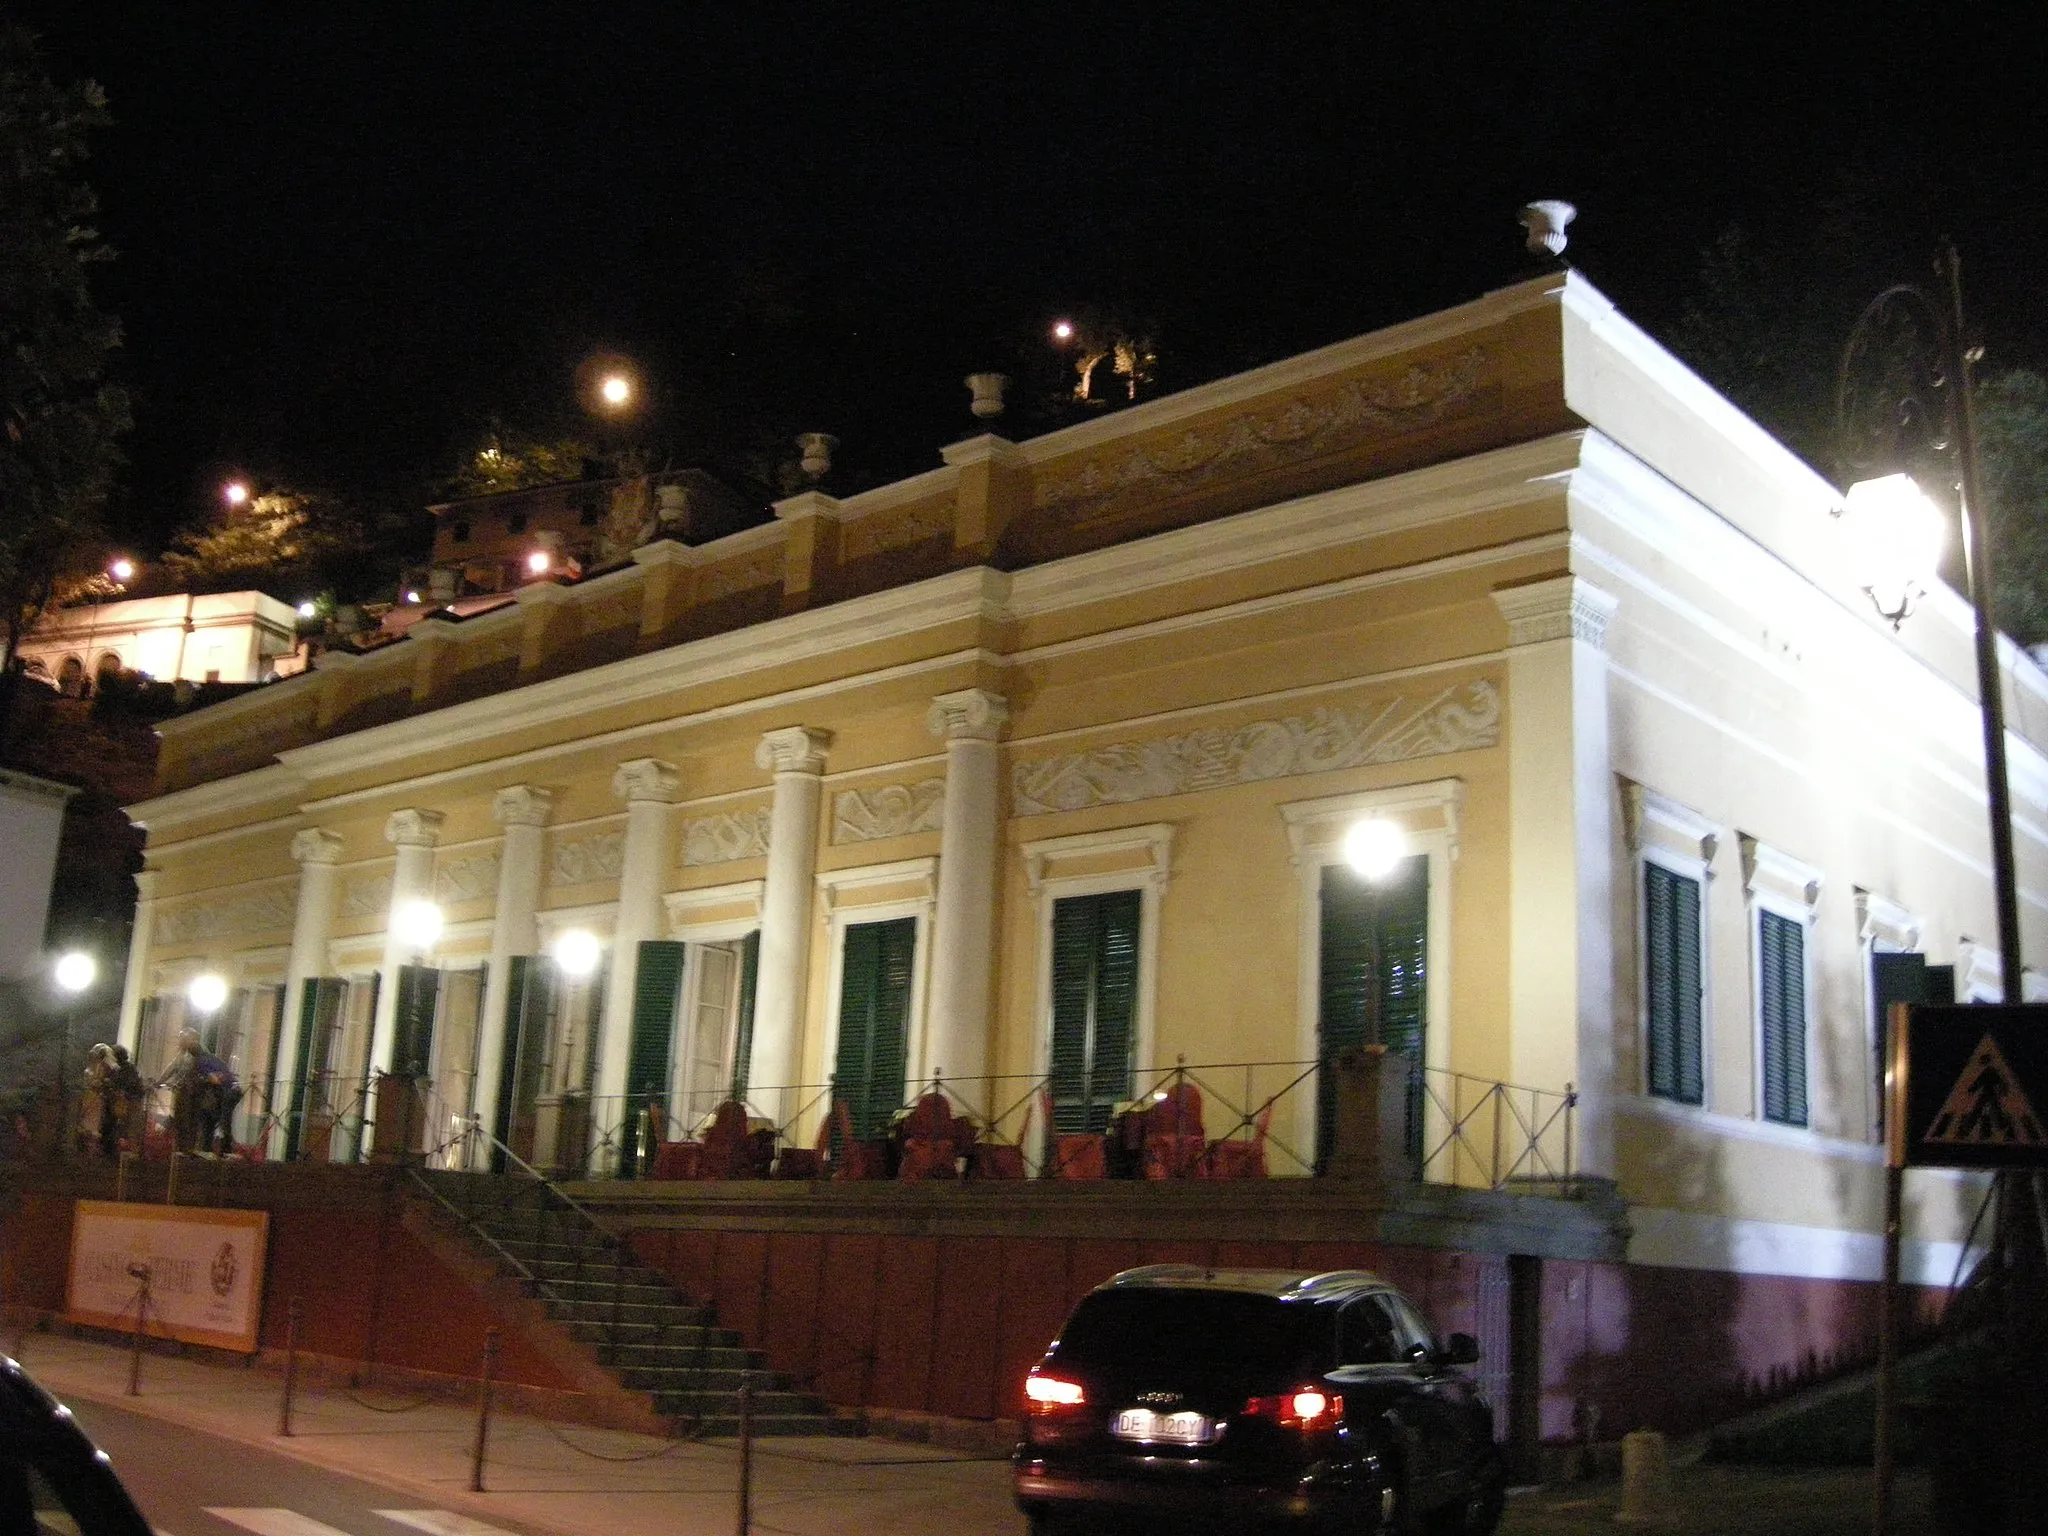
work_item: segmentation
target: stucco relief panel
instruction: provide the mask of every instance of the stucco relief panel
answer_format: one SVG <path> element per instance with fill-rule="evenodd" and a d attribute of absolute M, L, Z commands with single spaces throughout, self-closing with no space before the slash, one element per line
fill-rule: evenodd
<path fill-rule="evenodd" d="M 340 911 L 344 918 L 382 917 L 389 910 L 394 875 L 388 869 L 383 872 L 354 874 L 343 882 Z"/>
<path fill-rule="evenodd" d="M 1415 430 L 1458 413 L 1484 383 L 1488 359 L 1484 349 L 1472 348 L 1452 356 L 1416 362 L 1398 374 L 1348 380 L 1333 387 L 1300 393 L 1278 405 L 1172 433 L 1157 434 L 1098 454 L 1063 472 L 1046 475 L 1035 490 L 1035 504 L 1081 517 L 1105 514 L 1162 491 L 1197 488 L 1227 476 L 1250 475 L 1354 447 L 1374 438 Z"/>
<path fill-rule="evenodd" d="M 624 832 L 619 830 L 607 830 L 556 839 L 550 847 L 547 880 L 549 885 L 577 885 L 618 879 L 623 864 Z"/>
<path fill-rule="evenodd" d="M 437 867 L 435 877 L 436 900 L 449 905 L 495 898 L 499 872 L 500 854 L 495 850 L 443 860 Z"/>
<path fill-rule="evenodd" d="M 686 822 L 682 842 L 682 863 L 688 868 L 763 857 L 767 854 L 770 808 L 763 805 L 694 818 Z"/>
<path fill-rule="evenodd" d="M 288 882 L 222 899 L 206 897 L 160 912 L 156 919 L 157 940 L 168 946 L 231 936 L 278 931 L 292 927 L 295 915 L 295 885 Z"/>
<path fill-rule="evenodd" d="M 1419 698 L 1402 697 L 1356 707 L 1330 705 L 1299 714 L 1110 745 L 1084 752 L 1015 763 L 1011 775 L 1012 814 L 1023 816 L 1126 803 L 1274 779 L 1425 757 L 1497 745 L 1500 732 L 1500 697 L 1497 683 L 1484 677 Z"/>
<path fill-rule="evenodd" d="M 934 776 L 911 784 L 898 784 L 838 792 L 833 801 L 832 843 L 839 845 L 940 830 L 943 815 L 945 780 Z"/>

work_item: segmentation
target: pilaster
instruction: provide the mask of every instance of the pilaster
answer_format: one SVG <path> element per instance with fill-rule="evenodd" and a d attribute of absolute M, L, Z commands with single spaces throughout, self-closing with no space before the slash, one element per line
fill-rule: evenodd
<path fill-rule="evenodd" d="M 484 1128 L 496 1134 L 501 1083 L 506 1055 L 511 1047 L 509 1009 L 511 960 L 516 956 L 529 956 L 537 951 L 536 913 L 542 891 L 545 826 L 552 810 L 553 794 L 547 789 L 525 784 L 499 788 L 492 800 L 493 819 L 503 830 L 491 941 L 478 1023 L 478 1056 L 472 1112 Z"/>
<path fill-rule="evenodd" d="M 599 1050 L 594 1121 L 603 1128 L 619 1125 L 624 1109 L 630 1051 L 639 943 L 661 937 L 666 927 L 662 901 L 666 875 L 672 867 L 672 810 L 681 779 L 675 765 L 651 757 L 620 763 L 613 776 L 613 793 L 627 802 L 627 817 Z"/>
<path fill-rule="evenodd" d="M 956 565 L 991 564 L 1010 521 L 1029 509 L 1032 489 L 1029 463 L 1017 445 L 1001 436 L 985 434 L 942 448 L 943 462 L 960 470 L 955 492 L 954 556 Z"/>
<path fill-rule="evenodd" d="M 396 849 L 395 869 L 386 920 L 379 986 L 372 1035 L 370 1066 L 373 1084 L 376 1074 L 391 1070 L 396 1018 L 398 969 L 414 957 L 397 928 L 395 916 L 409 900 L 432 898 L 434 854 L 445 818 L 442 812 L 409 807 L 392 813 L 387 819 L 384 836 Z"/>
<path fill-rule="evenodd" d="M 807 491 L 773 504 L 775 515 L 788 529 L 785 547 L 783 611 L 787 614 L 810 606 L 828 592 L 839 561 L 842 506 L 837 499 L 818 491 Z"/>
<path fill-rule="evenodd" d="M 270 1154 L 282 1157 L 287 1143 L 291 1085 L 299 1077 L 305 984 L 325 972 L 336 906 L 337 866 L 343 846 L 341 837 L 320 828 L 306 828 L 295 834 L 289 849 L 300 870 L 291 945 L 288 957 L 277 1050 L 272 1065 Z"/>
<path fill-rule="evenodd" d="M 149 956 L 152 948 L 156 904 L 160 872 L 144 868 L 135 875 L 138 897 L 132 925 L 116 1038 L 133 1056 L 138 1048 L 140 1011 L 148 989 Z"/>
<path fill-rule="evenodd" d="M 1578 1090 L 1578 1163 L 1581 1171 L 1602 1176 L 1614 1173 L 1611 1101 L 1615 1089 L 1617 1012 L 1613 990 L 1612 929 L 1616 916 L 1614 799 L 1605 634 L 1618 600 L 1575 576 L 1562 575 L 1492 593 L 1508 629 L 1507 733 L 1510 871 L 1510 1080 L 1552 1090 L 1571 1084 Z"/>

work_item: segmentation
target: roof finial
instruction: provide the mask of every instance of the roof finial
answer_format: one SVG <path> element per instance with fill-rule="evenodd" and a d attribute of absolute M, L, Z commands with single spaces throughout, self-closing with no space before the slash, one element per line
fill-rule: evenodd
<path fill-rule="evenodd" d="M 1534 255 L 1561 256 L 1567 243 L 1566 227 L 1576 218 L 1577 210 L 1571 202 L 1546 198 L 1526 204 L 1520 212 L 1519 221 L 1526 230 L 1527 249 Z"/>

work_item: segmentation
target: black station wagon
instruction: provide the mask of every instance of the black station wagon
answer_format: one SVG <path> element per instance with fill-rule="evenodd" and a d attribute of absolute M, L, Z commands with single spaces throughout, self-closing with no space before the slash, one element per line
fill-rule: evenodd
<path fill-rule="evenodd" d="M 1491 1532 L 1501 1517 L 1505 1478 L 1488 1408 L 1456 1367 L 1477 1361 L 1475 1340 L 1457 1333 L 1442 1347 L 1412 1304 L 1391 1285 L 1366 1272 L 1300 1273 L 1159 1265 L 1122 1272 L 1083 1298 L 1026 1384 L 1027 1418 L 1015 1462 L 1015 1494 L 1036 1536 L 1138 1525 L 1153 1533 L 1183 1527 L 1293 1527 L 1313 1530 Z"/>

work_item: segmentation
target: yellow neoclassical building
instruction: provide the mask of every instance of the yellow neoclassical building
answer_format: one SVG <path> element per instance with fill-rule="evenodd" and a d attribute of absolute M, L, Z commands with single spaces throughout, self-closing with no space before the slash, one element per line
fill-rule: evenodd
<path fill-rule="evenodd" d="M 791 1145 L 807 1146 L 836 1102 L 862 1136 L 933 1081 L 1039 1161 L 1185 1070 L 1205 1087 L 1206 1136 L 1262 1137 L 1270 1175 L 1309 1175 L 1331 1151 L 1331 1052 L 1376 1038 L 1410 1064 L 1408 1147 L 1425 1181 L 1611 1178 L 1628 1207 L 1630 1266 L 1834 1283 L 1875 1277 L 1880 1245 L 1876 1026 L 1885 997 L 1953 972 L 1959 995 L 1995 995 L 1998 975 L 1968 609 L 1941 589 L 1895 634 L 1857 587 L 1831 488 L 1626 319 L 1580 275 L 1557 272 L 1410 322 L 1018 444 L 988 435 L 945 447 L 930 472 L 843 499 L 806 492 L 754 527 L 699 542 L 667 537 L 573 583 L 537 582 L 489 613 L 422 619 L 404 639 L 162 725 L 162 793 L 131 811 L 149 835 L 122 1022 L 150 1070 L 186 1022 L 203 1023 L 252 1087 L 245 1130 L 280 1156 L 352 1158 L 401 1133 L 376 1121 L 380 1073 L 426 1082 L 415 1151 L 481 1167 L 491 1138 L 538 1166 L 603 1174 L 645 1157 L 646 1104 L 680 1138 L 735 1092 Z M 2048 678 L 2005 647 L 2025 928 L 2041 936 Z M 1911 1187 L 1909 1274 L 1945 1284 L 1974 1206 L 1967 1182 L 1927 1173 Z M 228 983 L 227 1004 L 200 1020 L 185 989 L 201 973 Z M 1387 845 L 1370 880 L 1345 855 L 1359 825 Z"/>

